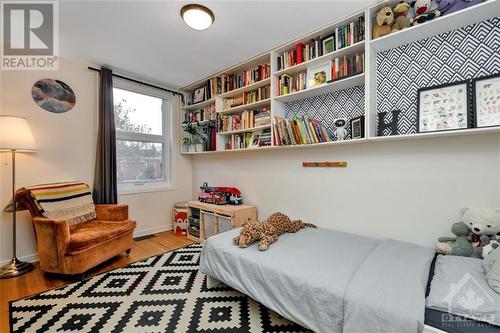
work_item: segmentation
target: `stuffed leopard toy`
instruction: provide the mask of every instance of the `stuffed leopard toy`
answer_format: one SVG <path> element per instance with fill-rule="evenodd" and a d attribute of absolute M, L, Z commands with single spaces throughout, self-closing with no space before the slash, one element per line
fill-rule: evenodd
<path fill-rule="evenodd" d="M 297 232 L 302 228 L 307 227 L 316 228 L 315 224 L 305 223 L 300 220 L 291 221 L 289 217 L 279 212 L 275 212 L 264 221 L 262 222 L 249 223 L 243 226 L 239 235 L 233 239 L 234 244 L 242 248 L 246 248 L 255 241 L 259 240 L 259 250 L 268 250 L 269 245 L 277 241 L 279 235 L 285 232 L 293 233 Z"/>

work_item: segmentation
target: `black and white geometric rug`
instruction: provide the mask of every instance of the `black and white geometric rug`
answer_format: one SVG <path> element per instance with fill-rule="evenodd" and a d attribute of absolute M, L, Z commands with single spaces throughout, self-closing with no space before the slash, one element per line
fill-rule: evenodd
<path fill-rule="evenodd" d="M 278 333 L 307 332 L 304 328 L 287 320 L 248 297 L 231 288 L 224 286 L 208 290 L 205 283 L 207 277 L 198 271 L 202 245 L 197 244 L 146 259 L 92 278 L 10 303 L 10 323 L 12 332 L 139 332 L 143 333 L 170 332 L 182 333 L 189 332 L 217 333 L 258 332 Z"/>

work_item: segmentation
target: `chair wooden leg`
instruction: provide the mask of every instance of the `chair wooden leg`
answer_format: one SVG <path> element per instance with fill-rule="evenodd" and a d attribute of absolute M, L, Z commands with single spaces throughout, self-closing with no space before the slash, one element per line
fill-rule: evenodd
<path fill-rule="evenodd" d="M 127 256 L 129 256 L 131 251 L 131 248 L 130 248 L 125 251 Z"/>

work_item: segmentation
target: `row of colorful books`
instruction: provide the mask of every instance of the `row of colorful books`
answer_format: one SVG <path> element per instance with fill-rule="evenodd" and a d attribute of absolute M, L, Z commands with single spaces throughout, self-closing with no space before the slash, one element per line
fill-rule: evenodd
<path fill-rule="evenodd" d="M 222 83 L 221 79 L 218 75 L 217 77 L 213 77 L 207 80 L 205 84 L 185 95 L 185 101 L 186 105 L 192 105 L 204 101 L 208 100 L 214 97 L 222 92 Z"/>
<path fill-rule="evenodd" d="M 364 72 L 365 62 L 364 53 L 361 54 L 357 53 L 352 56 L 345 56 L 341 58 L 336 58 L 332 60 L 331 65 L 331 70 L 332 80 L 337 80 L 349 76 L 358 74 Z"/>
<path fill-rule="evenodd" d="M 307 116 L 300 117 L 296 116 L 292 119 L 286 119 L 276 116 L 274 119 L 274 141 L 276 145 L 293 145 L 308 144 L 334 141 L 334 133 L 317 119 L 311 119 Z"/>
<path fill-rule="evenodd" d="M 264 64 L 256 67 L 252 69 L 235 74 L 221 74 L 222 84 L 222 91 L 226 92 L 246 86 L 252 84 L 270 77 L 271 71 L 269 64 Z"/>
<path fill-rule="evenodd" d="M 266 85 L 268 86 L 261 87 L 257 89 L 252 91 L 246 92 L 243 95 L 243 104 L 248 104 L 253 103 L 270 98 L 271 97 L 270 90 L 270 85 Z"/>
<path fill-rule="evenodd" d="M 302 72 L 294 75 L 283 74 L 277 78 L 276 85 L 276 95 L 279 96 L 306 89 L 307 85 L 307 77 L 306 72 Z"/>
<path fill-rule="evenodd" d="M 318 37 L 314 39 L 310 39 L 308 43 L 297 43 L 294 49 L 284 52 L 277 57 L 277 71 L 285 69 L 313 59 L 354 44 L 363 41 L 365 37 L 365 28 L 364 17 L 359 17 L 357 21 L 354 21 L 346 25 L 338 27 L 329 35 L 322 37 L 324 38 Z"/>
<path fill-rule="evenodd" d="M 270 98 L 270 84 L 248 92 L 244 92 L 240 97 L 229 98 L 225 98 L 223 104 L 224 109 L 227 109 L 243 105 L 252 103 L 266 99 Z"/>
<path fill-rule="evenodd" d="M 348 24 L 343 26 L 337 27 L 334 34 L 335 38 L 335 49 L 339 50 L 362 41 L 365 39 L 365 20 L 363 16 L 360 16 L 357 21 Z"/>
<path fill-rule="evenodd" d="M 225 146 L 226 151 L 227 150 L 242 149 L 263 147 L 267 146 L 271 146 L 271 128 L 260 131 L 252 132 L 248 133 L 244 133 L 234 134 L 230 136 L 229 140 Z"/>
<path fill-rule="evenodd" d="M 214 104 L 202 109 L 191 111 L 189 111 L 185 112 L 184 117 L 184 123 L 200 122 L 202 121 L 211 120 L 215 120 L 217 115 L 216 111 L 215 104 Z"/>
<path fill-rule="evenodd" d="M 246 110 L 240 114 L 228 115 L 221 115 L 219 123 L 219 133 L 228 132 L 238 130 L 247 129 L 251 129 L 255 127 L 270 125 L 271 119 L 270 109 L 267 107 L 262 109 L 252 110 Z"/>

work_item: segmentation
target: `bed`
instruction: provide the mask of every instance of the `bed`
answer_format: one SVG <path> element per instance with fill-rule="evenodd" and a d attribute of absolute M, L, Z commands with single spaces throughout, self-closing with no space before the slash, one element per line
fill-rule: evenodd
<path fill-rule="evenodd" d="M 402 333 L 409 332 L 421 332 L 424 327 L 425 294 L 429 269 L 434 256 L 432 249 L 393 240 L 380 240 L 321 228 L 317 229 L 304 229 L 297 233 L 281 235 L 279 241 L 271 246 L 269 250 L 260 252 L 255 245 L 243 250 L 232 243 L 232 239 L 239 233 L 239 228 L 209 238 L 203 249 L 199 269 L 210 277 L 210 281 L 220 281 L 249 296 L 285 317 L 316 332 L 343 332 L 347 333 L 372 332 Z"/>
<path fill-rule="evenodd" d="M 433 279 L 436 257 L 433 249 L 393 240 L 381 240 L 320 228 L 316 229 L 303 229 L 298 233 L 281 235 L 279 240 L 266 251 L 259 251 L 255 245 L 242 249 L 232 244 L 232 240 L 239 232 L 239 228 L 209 238 L 203 248 L 200 263 L 200 271 L 208 275 L 208 288 L 222 282 L 249 296 L 288 319 L 316 332 L 340 333 L 379 332 L 390 333 L 441 332 L 464 333 L 500 333 L 500 326 L 485 326 L 473 320 L 465 319 L 453 326 L 443 320 L 448 314 L 444 311 L 425 307 Z"/>

